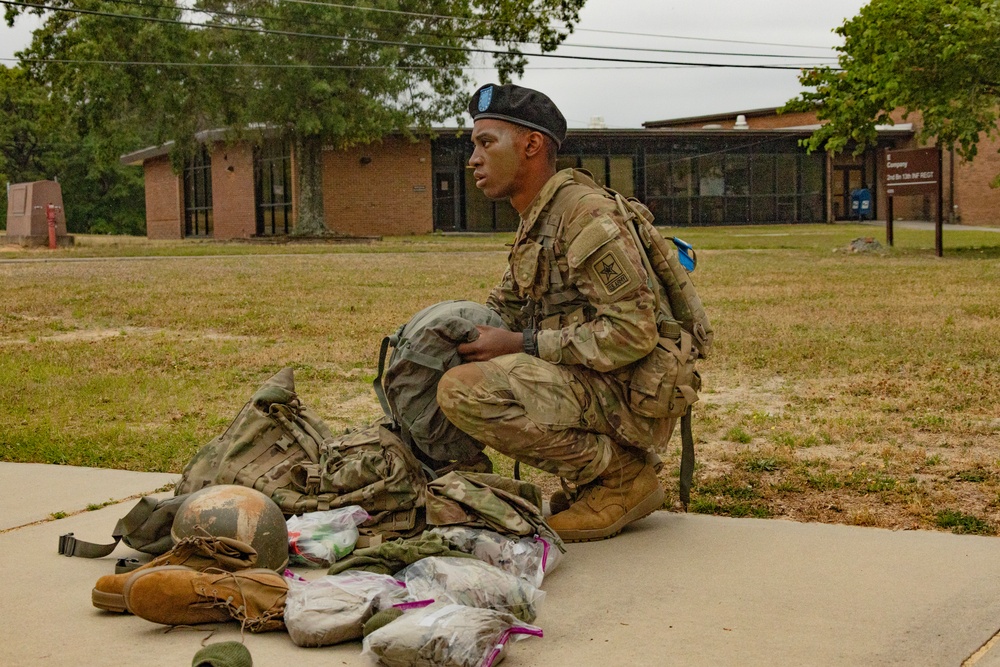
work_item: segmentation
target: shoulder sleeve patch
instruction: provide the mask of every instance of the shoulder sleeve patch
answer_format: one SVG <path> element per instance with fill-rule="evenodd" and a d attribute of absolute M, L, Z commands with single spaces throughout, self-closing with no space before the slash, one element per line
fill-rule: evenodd
<path fill-rule="evenodd" d="M 577 269 L 602 247 L 617 237 L 618 229 L 614 222 L 607 216 L 602 216 L 584 227 L 571 242 L 566 252 L 567 262 L 571 268 Z"/>
<path fill-rule="evenodd" d="M 617 243 L 609 243 L 593 255 L 587 266 L 596 287 L 605 293 L 607 297 L 613 297 L 619 294 L 626 294 L 638 287 L 641 283 L 640 278 L 634 266 L 628 259 L 621 245 Z"/>

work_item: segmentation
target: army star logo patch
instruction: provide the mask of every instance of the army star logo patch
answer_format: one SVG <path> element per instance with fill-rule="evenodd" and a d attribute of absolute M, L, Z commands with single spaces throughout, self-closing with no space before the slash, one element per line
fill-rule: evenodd
<path fill-rule="evenodd" d="M 609 251 L 595 261 L 593 266 L 608 294 L 613 294 L 630 283 L 630 277 L 625 273 L 619 265 L 619 260 L 612 251 Z"/>

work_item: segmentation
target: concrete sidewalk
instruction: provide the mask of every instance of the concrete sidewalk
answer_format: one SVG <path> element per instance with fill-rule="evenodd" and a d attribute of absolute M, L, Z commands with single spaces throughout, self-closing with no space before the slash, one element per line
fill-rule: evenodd
<path fill-rule="evenodd" d="M 770 520 L 735 519 L 658 512 L 611 541 L 574 545 L 545 583 L 547 594 L 537 621 L 546 637 L 516 643 L 504 664 L 513 667 L 711 665 L 960 665 L 1000 667 L 1000 648 L 980 650 L 1000 629 L 1000 540 L 923 531 L 905 532 Z M 90 605 L 90 590 L 98 577 L 113 571 L 115 557 L 135 554 L 121 545 L 112 557 L 95 560 L 61 557 L 56 552 L 58 535 L 71 531 L 84 540 L 106 542 L 115 523 L 135 502 L 131 500 L 86 512 L 87 505 L 155 490 L 176 476 L 53 466 L 2 463 L 0 467 L 0 570 L 6 574 L 4 623 L 0 623 L 0 665 L 101 665 L 187 666 L 209 631 L 165 628 L 133 617 L 100 612 Z M 298 649 L 284 633 L 244 636 L 256 666 L 367 665 L 358 642 L 321 649 Z M 240 639 L 237 624 L 222 624 L 207 641 Z M 70 513 L 66 519 L 43 521 L 52 512 Z"/>

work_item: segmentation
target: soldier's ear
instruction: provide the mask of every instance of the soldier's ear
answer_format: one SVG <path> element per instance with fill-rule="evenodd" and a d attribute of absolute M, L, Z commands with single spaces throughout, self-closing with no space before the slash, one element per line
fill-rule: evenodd
<path fill-rule="evenodd" d="M 537 131 L 532 131 L 527 134 L 524 149 L 526 157 L 531 158 L 535 157 L 539 155 L 544 155 L 546 151 L 546 143 L 544 135 Z"/>

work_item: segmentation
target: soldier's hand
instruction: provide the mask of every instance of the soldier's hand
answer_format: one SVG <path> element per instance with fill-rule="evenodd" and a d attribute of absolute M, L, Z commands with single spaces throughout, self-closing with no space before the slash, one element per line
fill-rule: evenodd
<path fill-rule="evenodd" d="M 518 332 L 512 332 L 505 329 L 483 325 L 477 325 L 479 336 L 477 340 L 459 345 L 458 351 L 464 362 L 486 361 L 498 356 L 515 353 L 523 351 L 523 334 Z"/>

